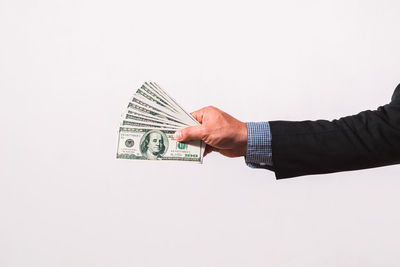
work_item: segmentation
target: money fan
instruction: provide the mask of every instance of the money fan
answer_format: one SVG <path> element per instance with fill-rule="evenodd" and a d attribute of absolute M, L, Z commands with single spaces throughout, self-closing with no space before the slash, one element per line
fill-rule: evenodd
<path fill-rule="evenodd" d="M 153 82 L 145 82 L 135 93 L 128 104 L 127 108 L 123 115 L 119 129 L 117 155 L 117 159 L 148 160 L 171 160 L 197 162 L 202 163 L 204 147 L 204 142 L 199 140 L 184 143 L 178 142 L 173 138 L 174 133 L 179 129 L 191 126 L 199 125 L 199 122 L 195 119 L 187 112 L 171 97 L 160 86 Z"/>

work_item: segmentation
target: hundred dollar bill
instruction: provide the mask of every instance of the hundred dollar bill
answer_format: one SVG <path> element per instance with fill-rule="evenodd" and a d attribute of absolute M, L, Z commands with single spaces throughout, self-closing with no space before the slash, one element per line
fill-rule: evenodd
<path fill-rule="evenodd" d="M 145 85 L 150 86 L 154 90 L 165 96 L 164 97 L 177 108 L 179 108 L 182 113 L 187 115 L 192 121 L 189 125 L 194 126 L 194 125 L 198 125 L 200 124 L 191 114 L 187 112 L 165 91 L 156 83 L 154 82 L 145 82 L 144 86 Z M 201 142 L 201 155 L 203 155 L 206 146 L 204 142 Z"/>
<path fill-rule="evenodd" d="M 149 82 L 144 84 L 149 84 L 159 92 L 160 92 L 174 104 L 172 105 L 174 105 L 179 108 L 182 113 L 187 115 L 192 121 L 193 124 L 194 122 L 194 125 L 198 125 L 199 123 L 192 115 L 184 110 L 169 94 L 162 89 L 161 88 L 157 83 L 153 82 Z"/>
<path fill-rule="evenodd" d="M 202 141 L 195 141 L 184 143 L 177 142 L 173 137 L 175 130 L 173 129 L 169 129 L 149 128 L 149 129 L 134 127 L 136 128 L 120 127 L 119 134 L 117 154 L 117 158 L 122 159 L 149 160 L 172 160 L 198 162 L 202 163 Z"/>
<path fill-rule="evenodd" d="M 192 121 L 192 123 L 188 123 L 193 126 L 195 125 L 199 125 L 200 123 L 189 113 L 178 104 L 173 98 L 156 83 L 154 82 L 149 82 L 144 84 L 149 84 L 158 91 L 162 93 L 171 103 L 174 103 L 171 105 L 175 105 L 178 109 L 179 108 L 181 112 L 187 115 Z M 203 155 L 205 150 L 206 145 L 202 140 L 201 145 L 201 155 Z"/>
<path fill-rule="evenodd" d="M 165 108 L 174 113 L 179 113 L 179 111 L 174 108 L 176 107 L 171 106 L 154 92 L 150 90 L 146 86 L 142 85 L 136 92 L 136 95 L 140 95 L 155 103 L 157 105 Z"/>
<path fill-rule="evenodd" d="M 166 126 L 166 128 L 170 128 L 179 129 L 184 127 L 186 126 L 172 124 L 165 122 L 160 121 L 147 118 L 139 116 L 137 116 L 129 114 L 125 114 L 125 116 L 124 120 L 134 122 L 152 125 L 162 126 Z"/>
<path fill-rule="evenodd" d="M 123 119 L 127 119 L 127 115 L 137 116 L 147 120 L 157 121 L 165 124 L 183 128 L 183 127 L 187 127 L 187 125 L 177 122 L 164 119 L 160 118 L 161 117 L 154 116 L 148 113 L 146 113 L 140 110 L 133 110 L 128 108 L 128 109 L 124 115 L 123 113 Z"/>
<path fill-rule="evenodd" d="M 174 110 L 175 110 L 175 112 L 179 113 L 181 112 L 180 107 L 177 106 L 161 92 L 149 82 L 146 82 L 140 87 L 150 94 L 160 100 L 160 101 Z"/>
<path fill-rule="evenodd" d="M 128 105 L 128 110 L 129 110 L 146 113 L 149 115 L 156 117 L 158 117 L 160 120 L 169 121 L 172 123 L 175 123 L 187 125 L 187 124 L 184 123 L 179 121 L 179 119 L 173 118 L 164 114 L 163 113 L 154 111 L 149 105 L 144 106 L 139 103 L 135 103 L 131 102 Z"/>
<path fill-rule="evenodd" d="M 149 108 L 156 112 L 161 113 L 175 119 L 179 120 L 179 121 L 187 123 L 188 125 L 192 123 L 191 119 L 187 117 L 187 115 L 183 113 L 175 113 L 171 112 L 167 109 L 161 106 L 157 106 L 155 102 L 150 101 L 146 98 L 138 94 L 132 98 L 131 102 L 134 103 L 138 104 L 147 108 Z"/>
<path fill-rule="evenodd" d="M 171 129 L 176 130 L 180 128 L 172 127 L 167 125 L 159 124 L 152 124 L 129 120 L 124 120 L 121 122 L 121 126 L 130 127 L 134 127 L 132 128 L 139 127 L 155 128 L 162 129 Z"/>

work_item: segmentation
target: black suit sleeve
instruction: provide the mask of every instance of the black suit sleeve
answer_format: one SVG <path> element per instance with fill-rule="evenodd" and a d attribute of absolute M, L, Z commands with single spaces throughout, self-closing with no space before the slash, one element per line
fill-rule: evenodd
<path fill-rule="evenodd" d="M 396 89 L 389 104 L 380 107 L 375 111 L 368 110 L 352 116 L 345 117 L 331 121 L 324 120 L 310 121 L 269 121 L 272 137 L 272 153 L 273 167 L 267 168 L 274 171 L 277 179 L 306 175 L 338 172 L 377 167 L 400 163 L 400 84 Z"/>

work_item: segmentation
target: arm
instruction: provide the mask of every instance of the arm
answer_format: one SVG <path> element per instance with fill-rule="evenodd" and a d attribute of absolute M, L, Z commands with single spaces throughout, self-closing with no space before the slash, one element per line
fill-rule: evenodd
<path fill-rule="evenodd" d="M 378 167 L 400 163 L 400 104 L 396 97 L 391 103 L 380 107 L 375 111 L 368 110 L 352 116 L 345 117 L 331 121 L 322 120 L 312 121 L 270 121 L 273 143 L 272 144 L 274 169 L 277 178 L 287 178 L 304 175 L 328 173 Z"/>
<path fill-rule="evenodd" d="M 375 111 L 368 110 L 352 116 L 345 117 L 331 121 L 324 120 L 310 121 L 271 121 L 267 123 L 258 123 L 258 129 L 255 133 L 250 129 L 251 123 L 246 124 L 235 119 L 229 115 L 213 107 L 208 107 L 192 113 L 202 125 L 189 127 L 177 132 L 177 140 L 182 142 L 194 139 L 203 139 L 207 145 L 205 155 L 215 150 L 228 157 L 234 157 L 245 156 L 247 164 L 252 167 L 263 168 L 274 171 L 277 178 L 286 178 L 304 175 L 328 173 L 376 167 L 400 163 L 400 84 L 393 94 L 391 103 L 380 107 Z M 260 151 L 264 151 L 258 156 L 253 156 Z M 256 137 L 260 134 L 264 137 L 260 139 Z M 272 152 L 268 145 L 272 145 Z"/>

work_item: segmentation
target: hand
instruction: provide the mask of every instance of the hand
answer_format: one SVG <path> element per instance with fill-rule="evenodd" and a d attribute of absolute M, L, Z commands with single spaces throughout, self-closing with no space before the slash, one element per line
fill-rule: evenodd
<path fill-rule="evenodd" d="M 218 152 L 227 157 L 238 157 L 246 155 L 247 143 L 247 128 L 245 123 L 238 120 L 226 113 L 212 106 L 209 106 L 201 109 L 190 114 L 201 123 L 200 125 L 187 127 L 176 132 L 174 136 L 175 139 L 180 142 L 185 142 L 193 140 L 203 140 L 207 145 L 204 154 L 204 156 L 213 151 Z"/>

